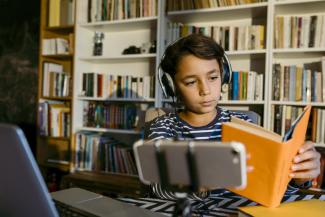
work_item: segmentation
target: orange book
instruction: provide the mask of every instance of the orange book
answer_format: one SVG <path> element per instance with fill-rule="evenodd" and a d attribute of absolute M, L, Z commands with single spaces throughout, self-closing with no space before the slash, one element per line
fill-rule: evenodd
<path fill-rule="evenodd" d="M 252 165 L 255 169 L 247 174 L 247 186 L 243 189 L 228 189 L 236 193 L 252 200 L 267 207 L 277 207 L 280 203 L 288 184 L 291 179 L 289 176 L 292 163 L 294 157 L 297 153 L 299 149 L 304 142 L 311 109 L 311 106 L 307 106 L 302 113 L 292 125 L 288 132 L 284 138 L 277 134 L 267 130 L 261 127 L 237 118 L 232 117 L 231 122 L 223 123 L 222 128 L 222 141 L 237 141 L 242 143 L 245 145 L 247 153 L 250 153 L 251 156 L 246 165 Z"/>

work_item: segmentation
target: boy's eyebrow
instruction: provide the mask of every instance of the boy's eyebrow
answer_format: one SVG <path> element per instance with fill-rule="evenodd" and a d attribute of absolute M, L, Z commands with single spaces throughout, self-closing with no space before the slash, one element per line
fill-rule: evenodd
<path fill-rule="evenodd" d="M 211 75 L 209 74 L 218 73 L 219 72 L 220 74 L 220 70 L 214 69 L 213 69 L 209 71 L 205 74 Z M 196 77 L 196 75 L 188 75 L 183 78 L 181 79 L 184 80 L 190 78 Z"/>

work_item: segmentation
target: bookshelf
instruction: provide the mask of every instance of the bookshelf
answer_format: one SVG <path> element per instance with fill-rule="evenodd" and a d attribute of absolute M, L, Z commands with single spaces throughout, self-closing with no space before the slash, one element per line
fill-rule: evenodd
<path fill-rule="evenodd" d="M 70 172 L 72 173 L 63 179 L 68 186 L 77 185 L 110 194 L 131 195 L 143 194 L 142 185 L 135 174 L 129 154 L 133 142 L 142 137 L 141 124 L 145 109 L 156 104 L 155 94 L 156 90 L 155 81 L 156 68 L 159 60 L 157 47 L 160 42 L 160 19 L 162 11 L 161 0 L 147 0 L 148 6 L 139 5 L 140 1 L 131 1 L 133 5 L 129 5 L 129 11 L 124 4 L 122 8 L 118 1 L 111 1 L 105 10 L 97 6 L 94 0 L 90 6 L 88 0 L 76 1 L 75 50 L 73 57 L 75 65 L 74 69 L 72 102 L 73 106 L 72 119 L 72 133 L 74 140 L 71 151 Z M 95 32 L 100 32 L 104 34 L 102 45 L 102 55 L 93 55 Z M 92 152 L 104 152 L 111 157 L 112 161 L 108 162 L 106 158 L 99 162 L 92 161 L 95 157 L 88 155 L 84 148 Z M 131 46 L 141 47 L 148 46 L 141 53 L 123 54 L 123 51 Z M 100 112 L 103 122 L 92 122 Z M 99 145 L 90 147 L 88 143 L 84 143 L 80 140 L 93 142 Z M 136 186 L 131 191 L 125 185 Z M 96 139 L 100 137 L 101 143 L 96 143 Z M 102 144 L 104 138 L 110 141 Z M 103 188 L 98 185 L 108 185 Z M 94 114 L 90 111 L 95 108 Z"/>
<path fill-rule="evenodd" d="M 41 0 L 40 29 L 39 77 L 38 90 L 38 114 L 37 118 L 38 130 L 37 142 L 36 159 L 47 182 L 54 181 L 48 178 L 55 173 L 57 183 L 60 179 L 60 176 L 69 172 L 70 168 L 70 152 L 73 141 L 71 134 L 72 87 L 72 82 L 74 67 L 74 63 L 73 59 L 74 53 L 73 45 L 74 39 L 74 1 L 66 0 L 59 1 L 47 0 Z"/>
<path fill-rule="evenodd" d="M 268 84 L 271 90 L 268 96 L 268 123 L 267 127 L 283 135 L 285 131 L 305 105 L 310 104 L 314 107 L 311 115 L 310 124 L 307 131 L 307 139 L 314 141 L 318 144 L 317 150 L 322 153 L 324 149 L 325 137 L 324 139 L 325 121 L 325 100 L 324 96 L 325 84 L 325 54 L 324 25 L 319 24 L 323 22 L 325 14 L 325 1 L 312 0 L 306 1 L 289 0 L 285 1 L 273 1 L 269 3 L 270 12 L 274 18 L 273 23 L 270 27 L 270 33 L 274 39 L 270 41 L 269 70 Z M 313 187 L 325 187 L 323 177 L 325 173 L 324 164 L 324 154 L 322 154 L 321 174 L 317 181 L 313 183 Z M 280 80 L 279 87 L 273 85 Z M 286 30 L 282 29 L 282 25 L 287 25 Z M 291 33 L 291 37 L 286 36 Z"/>
<path fill-rule="evenodd" d="M 301 47 L 275 47 L 277 29 L 275 21 L 277 16 L 304 16 L 325 14 L 325 2 L 321 0 L 288 0 L 278 1 L 274 0 L 256 1 L 248 4 L 208 7 L 201 5 L 198 9 L 190 8 L 186 10 L 165 10 L 170 0 L 156 0 L 149 3 L 156 5 L 156 10 L 152 10 L 145 15 L 138 12 L 134 13 L 123 11 L 128 16 L 123 18 L 122 12 L 114 13 L 103 12 L 101 17 L 96 15 L 100 9 L 92 5 L 90 7 L 87 0 L 77 0 L 76 5 L 76 22 L 75 26 L 48 27 L 43 23 L 41 27 L 41 38 L 45 37 L 46 32 L 54 32 L 56 37 L 74 32 L 75 37 L 73 53 L 66 55 L 54 55 L 40 56 L 40 69 L 42 61 L 49 60 L 70 65 L 72 84 L 71 96 L 61 97 L 47 97 L 39 96 L 39 100 L 47 100 L 62 101 L 71 107 L 71 135 L 70 139 L 45 137 L 43 139 L 63 142 L 69 144 L 69 164 L 64 166 L 71 172 L 68 180 L 75 183 L 79 180 L 83 183 L 87 181 L 94 183 L 103 179 L 110 179 L 115 176 L 124 177 L 129 175 L 119 176 L 120 173 L 97 171 L 86 171 L 78 168 L 77 153 L 79 149 L 76 136 L 80 132 L 88 135 L 103 134 L 111 136 L 129 146 L 137 139 L 142 137 L 141 127 L 134 125 L 130 128 L 99 126 L 85 124 L 85 112 L 89 111 L 85 105 L 90 104 L 103 106 L 112 105 L 134 105 L 139 114 L 152 106 L 158 107 L 170 105 L 171 99 L 164 99 L 156 77 L 158 64 L 167 44 L 176 39 L 178 28 L 170 29 L 180 23 L 184 26 L 194 26 L 209 29 L 219 27 L 218 31 L 230 31 L 226 34 L 235 34 L 236 28 L 244 34 L 249 34 L 258 40 L 248 46 L 228 44 L 229 49 L 226 50 L 231 62 L 234 71 L 255 72 L 260 78 L 258 93 L 255 87 L 254 97 L 243 97 L 236 100 L 232 99 L 232 90 L 228 89 L 227 96 L 218 103 L 222 106 L 236 110 L 252 110 L 260 114 L 262 126 L 269 129 L 274 129 L 275 107 L 284 106 L 302 107 L 311 103 L 315 108 L 325 110 L 325 101 L 315 102 L 280 100 L 274 100 L 274 86 L 273 65 L 277 63 L 284 65 L 295 65 L 302 66 L 306 63 L 320 61 L 322 56 L 325 56 L 325 46 Z M 115 89 L 116 95 L 104 88 L 99 95 L 98 83 L 90 82 L 96 90 L 94 93 L 87 92 L 84 84 L 89 82 L 89 76 L 103 81 L 113 81 L 120 76 L 124 81 L 134 77 L 150 76 L 152 80 L 148 83 L 150 93 L 145 96 L 136 93 L 136 97 L 129 92 L 127 96 Z M 144 43 L 156 41 L 156 52 L 122 55 L 123 50 L 133 45 L 140 47 Z M 102 55 L 98 56 L 93 55 L 93 42 L 95 32 L 104 32 Z M 119 188 L 123 188 L 122 184 L 110 189 L 111 192 L 121 193 Z M 46 7 L 42 0 L 42 20 L 47 16 L 43 13 Z M 285 116 L 281 116 L 281 124 L 285 124 Z M 244 37 L 239 35 L 230 37 L 231 39 Z M 141 115 L 139 115 L 138 123 L 142 123 Z M 321 129 L 325 130 L 325 126 L 320 123 Z M 179 3 L 179 7 L 184 1 L 173 1 Z M 136 176 L 130 175 L 133 181 Z M 221 26 L 228 30 L 220 30 Z M 207 30 L 207 34 L 211 34 L 211 30 Z M 258 31 L 263 35 L 257 36 Z M 257 27 L 250 26 L 263 26 L 263 28 Z M 43 160 L 43 164 L 49 164 Z M 243 25 L 245 29 L 240 29 Z M 281 126 L 281 130 L 286 128 Z"/>

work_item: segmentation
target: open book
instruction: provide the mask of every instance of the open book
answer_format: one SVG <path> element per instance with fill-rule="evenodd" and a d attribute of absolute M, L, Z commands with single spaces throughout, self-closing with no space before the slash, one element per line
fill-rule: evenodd
<path fill-rule="evenodd" d="M 291 179 L 289 176 L 294 156 L 297 154 L 299 149 L 304 142 L 311 109 L 311 106 L 307 106 L 302 113 L 293 124 L 291 128 L 284 138 L 279 135 L 263 128 L 237 118 L 232 117 L 231 122 L 223 123 L 222 128 L 222 141 L 237 141 L 242 143 L 245 145 L 247 153 L 250 153 L 251 157 L 247 162 L 247 165 L 251 165 L 255 168 L 253 171 L 247 174 L 247 187 L 241 190 L 235 189 L 228 189 L 265 206 L 270 207 L 277 207 L 280 203 L 288 184 Z"/>
<path fill-rule="evenodd" d="M 307 216 L 318 217 L 323 217 L 325 212 L 325 201 L 317 200 L 313 199 L 311 200 L 305 200 L 285 203 L 281 204 L 278 208 L 268 208 L 261 206 L 253 206 L 239 207 L 239 213 L 238 217 L 253 217 L 251 216 L 258 217 L 286 217 L 290 216 L 299 217 L 299 216 L 303 217 Z"/>

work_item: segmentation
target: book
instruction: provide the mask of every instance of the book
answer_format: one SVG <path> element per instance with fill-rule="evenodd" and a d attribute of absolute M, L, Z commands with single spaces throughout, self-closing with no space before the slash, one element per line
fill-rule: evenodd
<path fill-rule="evenodd" d="M 311 216 L 316 217 L 320 217 L 324 216 L 325 210 L 325 201 L 317 200 L 314 199 L 310 200 L 304 200 L 292 202 L 285 203 L 281 204 L 278 208 L 269 208 L 261 206 L 255 206 L 239 207 L 238 217 L 248 217 L 252 216 L 257 217 L 286 217 L 290 216 L 299 217 Z"/>
<path fill-rule="evenodd" d="M 237 141 L 242 143 L 245 145 L 247 153 L 250 153 L 251 157 L 247 162 L 248 165 L 252 165 L 254 169 L 253 171 L 247 174 L 247 186 L 243 189 L 228 189 L 234 192 L 267 207 L 275 207 L 279 206 L 288 184 L 291 179 L 289 176 L 292 163 L 294 157 L 305 140 L 308 122 L 311 110 L 311 106 L 307 105 L 304 111 L 291 126 L 287 134 L 283 137 L 271 131 L 265 129 L 261 127 L 240 119 L 232 117 L 230 122 L 223 123 L 222 128 L 222 142 L 233 141 Z"/>

